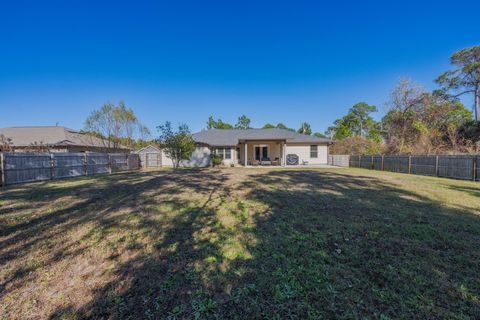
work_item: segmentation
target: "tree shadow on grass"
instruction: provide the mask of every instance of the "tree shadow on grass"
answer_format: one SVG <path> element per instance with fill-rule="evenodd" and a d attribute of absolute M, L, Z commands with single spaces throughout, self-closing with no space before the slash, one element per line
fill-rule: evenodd
<path fill-rule="evenodd" d="M 170 211 L 181 210 L 190 211 L 181 217 L 194 217 L 199 214 L 195 211 L 196 198 L 204 199 L 204 195 L 214 192 L 227 178 L 226 174 L 211 170 L 183 170 L 180 172 L 157 172 L 97 177 L 79 185 L 62 187 L 62 183 L 31 185 L 37 190 L 28 190 L 22 186 L 17 189 L 13 187 L 2 194 L 2 200 L 13 203 L 11 212 L 24 210 L 25 206 L 15 206 L 16 201 L 29 201 L 38 205 L 38 211 L 33 210 L 33 214 L 16 223 L 4 224 L 0 227 L 0 265 L 4 271 L 0 279 L 0 297 L 6 297 L 18 288 L 26 285 L 37 277 L 36 271 L 43 273 L 51 267 L 61 262 L 68 264 L 69 259 L 77 259 L 88 252 L 95 251 L 95 246 L 99 246 L 99 251 L 112 251 L 110 259 L 116 260 L 117 251 L 128 250 L 135 256 L 137 249 L 144 249 L 144 240 L 153 234 L 160 238 L 164 224 L 172 223 L 177 226 L 181 221 L 163 221 L 151 220 L 151 213 L 164 210 Z M 15 301 L 11 301 L 11 305 L 9 316 L 15 315 Z M 225 195 L 228 189 L 221 189 Z M 50 200 L 43 202 L 44 197 Z M 31 300 L 36 300 L 32 295 Z M 38 189 L 44 189 L 43 193 Z"/>
<path fill-rule="evenodd" d="M 468 193 L 475 197 L 476 197 L 480 198 L 480 188 L 469 187 L 465 186 L 449 186 L 450 189 L 454 190 Z M 480 211 L 480 208 L 479 209 Z"/>
<path fill-rule="evenodd" d="M 25 224 L 21 229 L 8 229 L 10 238 L 29 230 L 34 234 L 58 228 L 55 232 L 92 223 L 91 231 L 80 236 L 80 249 L 68 242 L 54 250 L 61 255 L 56 259 L 73 259 L 85 250 L 107 246 L 113 266 L 112 275 L 79 305 L 69 302 L 46 313 L 51 318 L 149 318 L 153 319 L 164 318 L 314 318 L 476 318 L 480 313 L 479 301 L 480 283 L 477 270 L 480 259 L 480 220 L 470 210 L 446 207 L 432 200 L 377 178 L 322 171 L 293 170 L 259 171 L 192 171 L 163 173 L 142 178 L 135 175 L 124 181 L 99 186 L 81 200 L 80 207 L 51 218 Z M 25 272 L 19 269 L 18 279 L 13 279 L 7 289 L 26 281 Z M 33 243 L 19 247 L 24 256 L 31 254 Z M 104 194 L 103 202 L 90 202 L 91 196 Z M 46 239 L 37 237 L 32 240 L 44 243 Z M 44 262 L 52 264 L 57 260 L 51 259 Z"/>
<path fill-rule="evenodd" d="M 175 218 L 166 236 L 157 240 L 159 250 L 175 245 L 167 255 L 142 256 L 139 263 L 133 259 L 120 268 L 119 279 L 99 291 L 90 303 L 71 314 L 81 318 L 125 318 L 287 318 L 356 318 L 360 317 L 389 318 L 450 318 L 477 317 L 480 311 L 478 297 L 480 286 L 477 270 L 479 261 L 480 220 L 469 211 L 444 207 L 430 199 L 397 187 L 376 178 L 315 171 L 273 171 L 252 175 L 236 188 L 243 188 L 244 198 L 236 200 L 249 208 L 254 223 L 232 234 L 218 222 L 219 211 L 224 204 L 208 205 Z M 219 241 L 200 242 L 195 236 L 207 223 L 216 227 L 210 230 L 212 237 L 235 237 L 251 256 L 232 258 L 221 268 L 227 258 Z M 120 289 L 125 280 L 129 278 L 127 289 Z M 62 315 L 65 310 L 59 310 L 52 318 Z"/>
<path fill-rule="evenodd" d="M 267 212 L 256 216 L 255 228 L 251 230 L 258 241 L 249 248 L 254 258 L 247 262 L 240 261 L 249 272 L 239 281 L 255 287 L 255 292 L 239 302 L 249 306 L 241 311 L 245 317 L 344 318 L 372 317 L 409 318 L 477 318 L 480 314 L 480 281 L 477 270 L 480 259 L 480 218 L 471 210 L 447 208 L 432 200 L 373 177 L 314 171 L 275 171 L 253 176 L 246 183 L 246 188 L 250 190 L 249 197 L 268 206 Z M 225 308 L 227 317 L 234 316 L 238 310 L 238 303 Z"/>

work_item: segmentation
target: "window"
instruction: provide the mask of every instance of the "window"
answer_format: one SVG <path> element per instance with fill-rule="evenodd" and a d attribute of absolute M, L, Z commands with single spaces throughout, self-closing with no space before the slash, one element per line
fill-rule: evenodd
<path fill-rule="evenodd" d="M 214 154 L 220 156 L 223 160 L 224 158 L 224 148 L 215 148 L 214 150 Z"/>
<path fill-rule="evenodd" d="M 231 148 L 226 148 L 225 147 L 224 152 L 225 150 L 224 159 L 231 159 Z"/>
<path fill-rule="evenodd" d="M 316 145 L 311 145 L 310 148 L 310 158 L 318 158 L 318 146 Z"/>
<path fill-rule="evenodd" d="M 240 160 L 240 148 L 236 148 L 237 160 Z"/>
<path fill-rule="evenodd" d="M 219 148 L 215 148 L 214 150 L 214 154 L 219 156 L 223 159 L 232 159 L 231 148 L 225 148 L 221 147 Z"/>

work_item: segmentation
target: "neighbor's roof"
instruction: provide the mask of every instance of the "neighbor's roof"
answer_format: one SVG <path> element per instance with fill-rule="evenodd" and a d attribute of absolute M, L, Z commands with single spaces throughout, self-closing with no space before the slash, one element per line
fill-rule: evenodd
<path fill-rule="evenodd" d="M 108 146 L 106 140 L 98 138 L 88 134 L 80 133 L 72 129 L 61 126 L 35 126 L 33 127 L 20 127 L 0 128 L 0 134 L 12 140 L 12 145 L 16 147 L 27 147 L 36 144 L 41 144 L 51 146 L 70 146 L 95 147 L 104 148 Z M 119 149 L 129 149 L 124 146 L 120 146 Z"/>
<path fill-rule="evenodd" d="M 214 146 L 224 146 L 237 145 L 240 140 L 285 140 L 291 143 L 329 143 L 333 140 L 326 138 L 320 138 L 315 136 L 302 134 L 284 129 L 274 128 L 269 128 L 267 129 L 214 129 L 206 130 L 193 134 L 194 140 L 199 143 L 203 143 Z"/>

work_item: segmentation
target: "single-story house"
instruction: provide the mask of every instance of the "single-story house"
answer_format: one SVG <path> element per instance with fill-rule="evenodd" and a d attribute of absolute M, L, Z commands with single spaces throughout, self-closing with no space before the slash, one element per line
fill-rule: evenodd
<path fill-rule="evenodd" d="M 284 129 L 272 128 L 267 129 L 214 129 L 206 130 L 192 134 L 197 146 L 189 161 L 183 163 L 184 166 L 208 166 L 211 162 L 211 155 L 216 154 L 223 158 L 223 165 L 245 165 L 249 166 L 264 165 L 312 165 L 327 164 L 328 158 L 328 148 L 332 141 L 331 139 L 302 134 Z M 172 164 L 171 160 L 166 157 L 162 151 L 162 165 L 167 166 Z"/>
<path fill-rule="evenodd" d="M 105 139 L 98 138 L 94 136 L 76 131 L 62 126 L 33 126 L 31 127 L 20 127 L 0 128 L 0 151 L 10 151 L 19 152 L 38 151 L 61 152 L 105 152 L 130 153 L 131 149 L 121 145 L 115 148 Z"/>

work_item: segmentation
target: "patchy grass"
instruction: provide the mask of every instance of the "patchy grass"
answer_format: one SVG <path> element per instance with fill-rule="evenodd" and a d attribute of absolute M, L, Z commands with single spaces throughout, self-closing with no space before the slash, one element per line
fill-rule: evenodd
<path fill-rule="evenodd" d="M 24 319 L 137 318 L 199 319 L 204 318 L 345 318 L 444 318 L 469 319 L 480 318 L 480 183 L 353 169 L 323 170 L 233 169 L 165 171 L 102 176 L 8 187 L 0 191 L 0 318 Z"/>

